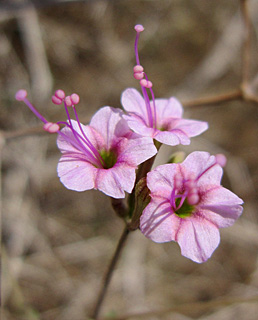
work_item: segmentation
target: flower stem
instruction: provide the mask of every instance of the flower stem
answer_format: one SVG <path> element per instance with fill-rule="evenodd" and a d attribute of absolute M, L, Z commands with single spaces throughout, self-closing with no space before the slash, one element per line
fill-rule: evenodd
<path fill-rule="evenodd" d="M 103 303 L 104 299 L 106 295 L 107 291 L 109 285 L 115 268 L 125 243 L 127 238 L 130 231 L 128 229 L 126 225 L 118 243 L 114 254 L 111 260 L 106 273 L 103 279 L 101 288 L 98 296 L 96 302 L 91 318 L 95 320 L 97 320 Z"/>

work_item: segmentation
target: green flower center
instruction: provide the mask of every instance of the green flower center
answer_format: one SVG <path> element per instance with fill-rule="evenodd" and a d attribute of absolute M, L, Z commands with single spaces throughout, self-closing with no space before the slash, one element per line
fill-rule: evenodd
<path fill-rule="evenodd" d="M 185 218 L 191 216 L 195 208 L 195 206 L 193 205 L 189 205 L 186 198 L 181 207 L 177 210 L 176 209 L 175 214 L 181 218 Z M 177 198 L 175 201 L 176 207 L 178 207 L 180 203 L 181 199 L 182 198 Z"/>
<path fill-rule="evenodd" d="M 103 168 L 106 169 L 112 168 L 115 164 L 117 160 L 117 157 L 114 151 L 110 150 L 109 151 L 105 150 L 102 150 L 100 153 L 100 155 L 103 160 Z"/>

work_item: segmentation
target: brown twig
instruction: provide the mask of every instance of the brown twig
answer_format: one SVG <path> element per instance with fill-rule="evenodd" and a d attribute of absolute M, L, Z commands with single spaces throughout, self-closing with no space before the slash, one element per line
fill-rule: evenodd
<path fill-rule="evenodd" d="M 100 312 L 101 308 L 103 302 L 110 282 L 117 263 L 119 259 L 121 253 L 130 231 L 128 230 L 127 226 L 126 226 L 120 238 L 114 254 L 111 261 L 109 265 L 106 273 L 103 279 L 102 285 L 94 308 L 93 311 L 91 318 L 95 320 L 97 320 Z"/>
<path fill-rule="evenodd" d="M 244 27 L 244 34 L 242 58 L 242 81 L 241 85 L 242 89 L 245 89 L 248 85 L 250 78 L 250 61 L 251 41 L 251 24 L 249 10 L 249 0 L 241 0 L 240 5 L 241 3 L 241 10 Z"/>
<path fill-rule="evenodd" d="M 190 100 L 188 101 L 184 101 L 182 102 L 183 106 L 187 107 L 204 106 L 212 106 L 216 105 L 229 101 L 238 100 L 243 98 L 243 95 L 241 90 L 239 89 L 234 91 L 233 91 L 219 95 Z"/>

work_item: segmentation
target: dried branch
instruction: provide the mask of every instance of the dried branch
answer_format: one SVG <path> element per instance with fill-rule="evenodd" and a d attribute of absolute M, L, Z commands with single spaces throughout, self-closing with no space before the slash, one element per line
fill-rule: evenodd
<path fill-rule="evenodd" d="M 242 88 L 246 88 L 248 86 L 250 74 L 250 61 L 251 41 L 251 24 L 249 10 L 249 0 L 241 0 L 240 5 L 241 3 L 241 10 L 244 27 L 244 36 L 242 54 Z"/>

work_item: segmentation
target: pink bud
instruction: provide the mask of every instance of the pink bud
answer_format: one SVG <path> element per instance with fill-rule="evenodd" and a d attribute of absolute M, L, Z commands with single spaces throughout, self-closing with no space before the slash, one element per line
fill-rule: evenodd
<path fill-rule="evenodd" d="M 27 91 L 23 89 L 20 89 L 22 90 L 17 91 L 15 95 L 15 99 L 19 101 L 23 101 L 27 96 Z"/>
<path fill-rule="evenodd" d="M 145 29 L 144 28 L 142 25 L 138 24 L 136 26 L 135 24 L 134 30 L 135 28 L 136 32 L 141 32 Z"/>

